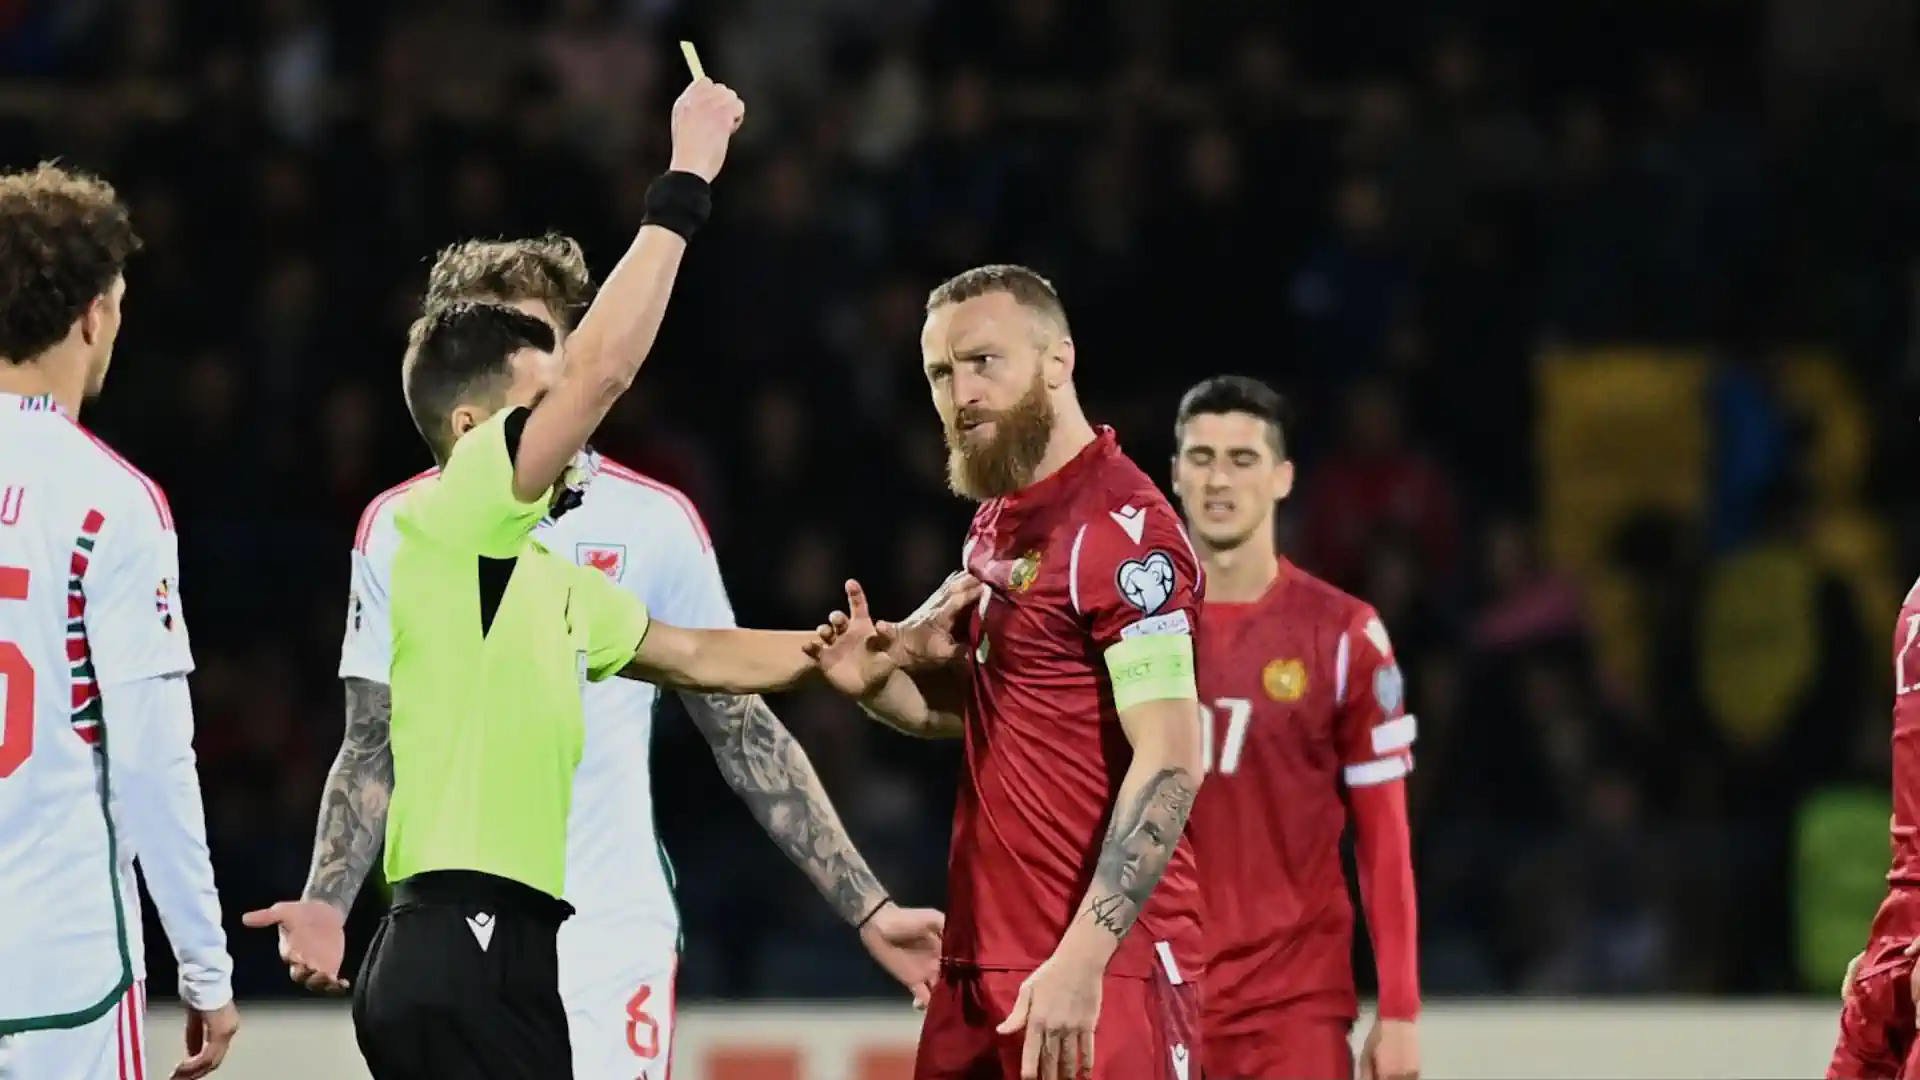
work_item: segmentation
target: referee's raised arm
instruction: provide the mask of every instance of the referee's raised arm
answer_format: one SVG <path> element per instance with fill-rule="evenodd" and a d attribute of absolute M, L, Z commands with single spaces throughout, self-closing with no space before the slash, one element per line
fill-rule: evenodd
<path fill-rule="evenodd" d="M 688 240 L 705 221 L 711 209 L 710 183 L 723 165 L 731 137 L 745 117 L 740 97 L 724 85 L 699 78 L 682 93 L 673 108 L 671 167 L 648 187 L 642 228 L 567 342 L 565 367 L 557 384 L 533 410 L 520 436 L 513 473 L 514 496 L 528 503 L 550 490 L 617 400 L 632 383 L 654 344 Z"/>

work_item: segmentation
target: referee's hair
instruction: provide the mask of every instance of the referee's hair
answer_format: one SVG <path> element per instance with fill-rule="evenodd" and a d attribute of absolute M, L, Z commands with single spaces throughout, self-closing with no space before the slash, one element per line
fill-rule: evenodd
<path fill-rule="evenodd" d="M 445 461 L 454 440 L 450 416 L 459 405 L 483 403 L 495 408 L 512 379 L 511 359 L 526 348 L 549 353 L 556 347 L 554 329 L 542 320 L 513 308 L 487 303 L 465 302 L 448 305 L 428 313 L 403 371 L 403 391 L 414 423 L 440 463 Z"/>
<path fill-rule="evenodd" d="M 1255 378 L 1237 375 L 1224 375 L 1209 378 L 1194 385 L 1183 395 L 1178 408 L 1175 430 L 1176 443 L 1183 437 L 1186 425 L 1196 416 L 1238 413 L 1249 415 L 1265 422 L 1271 447 L 1278 461 L 1287 458 L 1284 428 L 1289 406 L 1283 396 L 1267 384 Z"/>

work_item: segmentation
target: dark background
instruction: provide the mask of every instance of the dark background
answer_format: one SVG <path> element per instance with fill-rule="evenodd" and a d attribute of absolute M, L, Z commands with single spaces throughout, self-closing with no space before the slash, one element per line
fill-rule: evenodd
<path fill-rule="evenodd" d="M 368 498 L 429 463 L 402 410 L 396 365 L 430 252 L 455 238 L 570 231 L 604 274 L 634 232 L 646 182 L 665 162 L 666 105 L 685 80 L 673 40 L 689 35 L 750 104 L 750 121 L 719 185 L 715 226 L 694 246 L 656 356 L 601 441 L 613 457 L 688 490 L 709 519 L 744 623 L 811 626 L 857 572 L 886 611 L 905 611 L 952 565 L 969 508 L 944 493 L 939 432 L 917 368 L 920 303 L 931 284 L 979 261 L 1026 261 L 1055 278 L 1074 320 L 1089 411 L 1157 472 L 1179 391 L 1202 376 L 1234 370 L 1275 380 L 1295 399 L 1303 490 L 1287 507 L 1287 550 L 1380 607 L 1406 660 L 1422 734 L 1414 793 L 1429 994 L 1829 991 L 1877 901 L 1886 853 L 1888 631 L 1915 559 L 1909 480 L 1920 179 L 1914 10 L 1898 0 L 1591 2 L 1144 0 L 440 0 L 0 0 L 0 160 L 18 167 L 52 155 L 105 172 L 130 202 L 150 249 L 132 268 L 119 363 L 89 422 L 165 485 L 180 519 L 210 829 L 228 917 L 299 889 L 322 777 L 341 729 L 336 664 L 352 531 Z M 653 782 L 689 925 L 682 989 L 699 998 L 885 994 L 884 980 L 728 794 L 684 718 L 665 716 Z M 779 702 L 882 876 L 911 901 L 939 902 L 956 751 L 893 737 L 830 698 Z M 270 939 L 233 923 L 242 995 L 290 993 Z"/>

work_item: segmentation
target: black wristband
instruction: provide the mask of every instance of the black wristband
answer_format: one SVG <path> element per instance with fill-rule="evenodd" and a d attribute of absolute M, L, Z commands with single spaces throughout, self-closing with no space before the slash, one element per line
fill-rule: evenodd
<path fill-rule="evenodd" d="M 689 240 L 708 219 L 712 209 L 711 188 L 706 180 L 691 173 L 680 171 L 668 171 L 657 177 L 646 191 L 643 225 L 656 225 L 667 229 Z"/>
<path fill-rule="evenodd" d="M 883 897 L 869 912 L 856 923 L 856 931 L 862 930 L 882 910 L 892 902 L 891 897 Z"/>

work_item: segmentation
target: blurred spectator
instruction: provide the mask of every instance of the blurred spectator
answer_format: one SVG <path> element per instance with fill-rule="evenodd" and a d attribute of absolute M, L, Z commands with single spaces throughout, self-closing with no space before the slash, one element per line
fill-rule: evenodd
<path fill-rule="evenodd" d="M 1390 629 L 1423 735 L 1413 786 L 1431 992 L 1763 992 L 1797 985 L 1791 837 L 1844 784 L 1886 785 L 1883 640 L 1894 597 L 1858 606 L 1808 534 L 1844 523 L 1864 538 L 1848 580 L 1910 579 L 1919 517 L 1904 476 L 1920 350 L 1920 181 L 1911 5 L 1872 0 L 1776 0 L 1764 5 L 1559 6 L 1521 21 L 1457 0 L 1357 14 L 1329 3 L 1180 5 L 1151 0 L 749 0 L 717 6 L 670 0 L 258 0 L 0 0 L 0 146 L 14 163 L 56 156 L 105 171 L 129 198 L 149 250 L 132 268 L 120 361 L 89 422 L 166 486 L 179 519 L 186 590 L 194 597 L 201 763 L 227 911 L 297 888 L 340 712 L 333 671 L 352 528 L 367 498 L 429 464 L 396 393 L 401 343 L 431 250 L 452 239 L 562 230 L 578 236 L 603 276 L 638 228 L 647 181 L 667 162 L 666 106 L 683 79 L 674 39 L 699 39 L 715 74 L 746 91 L 750 118 L 645 373 L 595 439 L 610 456 L 688 491 L 711 527 L 743 622 L 811 627 L 858 575 L 886 614 L 905 613 L 952 568 L 971 507 L 946 493 L 944 444 L 924 388 L 918 338 L 926 289 L 978 261 L 1029 261 L 1058 281 L 1073 319 L 1082 391 L 1142 463 L 1165 462 L 1175 395 L 1200 376 L 1233 370 L 1272 379 L 1298 403 L 1302 490 L 1283 520 L 1289 552 L 1372 602 Z M 668 704 L 657 727 L 655 794 L 686 902 L 685 991 L 692 996 L 848 996 L 886 988 L 713 774 L 704 744 Z M 1543 349 L 1625 345 L 1704 373 L 1702 454 L 1646 488 L 1552 475 L 1533 365 Z M 955 748 L 897 739 L 831 698 L 802 694 L 780 703 L 877 866 L 914 901 L 940 900 Z M 1835 427 L 1787 376 L 1807 351 L 1826 354 L 1871 423 L 1869 482 L 1812 505 L 1792 494 L 1818 452 L 1799 426 Z M 235 935 L 243 995 L 291 991 L 269 937 Z M 1592 411 L 1633 421 L 1645 404 L 1616 389 Z"/>

